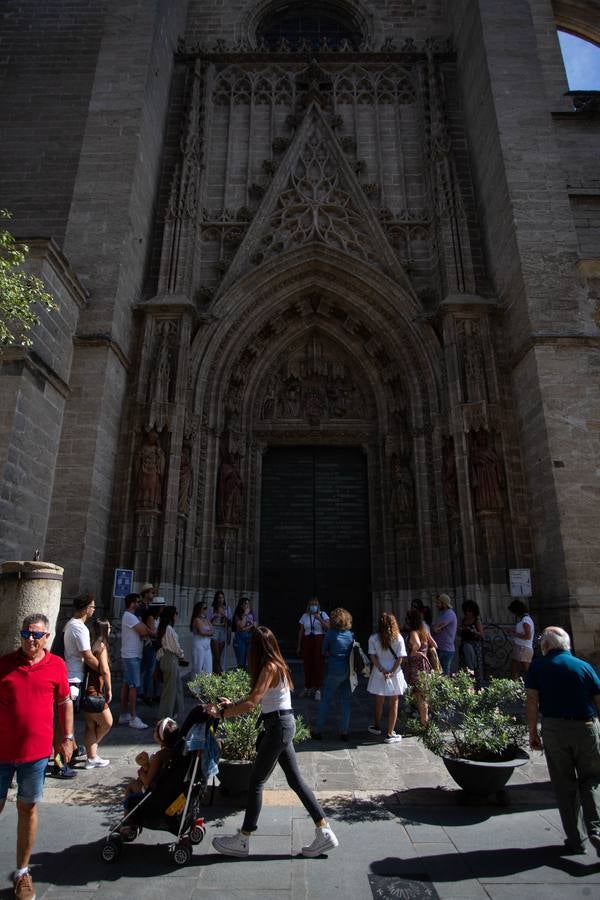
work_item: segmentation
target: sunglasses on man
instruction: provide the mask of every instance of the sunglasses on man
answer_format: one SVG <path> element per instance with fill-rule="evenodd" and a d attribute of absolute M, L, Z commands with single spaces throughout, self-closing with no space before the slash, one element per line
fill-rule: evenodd
<path fill-rule="evenodd" d="M 46 637 L 49 633 L 45 631 L 39 631 L 21 630 L 20 633 L 21 638 L 25 640 L 32 638 L 35 640 L 40 640 L 44 637 Z"/>

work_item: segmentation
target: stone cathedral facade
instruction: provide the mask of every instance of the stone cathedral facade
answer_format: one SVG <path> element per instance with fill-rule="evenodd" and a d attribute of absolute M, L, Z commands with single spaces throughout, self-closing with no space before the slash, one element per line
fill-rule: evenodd
<path fill-rule="evenodd" d="M 27 558 L 35 547 L 65 570 L 65 596 L 90 587 L 109 601 L 114 567 L 132 568 L 137 582 L 149 580 L 187 616 L 194 601 L 222 587 L 233 602 L 243 592 L 252 597 L 263 620 L 291 642 L 305 598 L 316 591 L 326 608 L 344 604 L 365 633 L 382 608 L 402 616 L 415 596 L 429 603 L 440 589 L 478 602 L 486 619 L 507 622 L 508 569 L 531 568 L 538 624 L 562 623 L 572 630 L 579 653 L 600 654 L 600 118 L 593 94 L 567 95 L 556 26 L 600 42 L 599 2 L 535 0 L 337 0 L 303 3 L 278 0 L 98 0 L 76 4 L 8 1 L 4 25 L 2 204 L 14 212 L 14 231 L 30 241 L 32 264 L 56 294 L 61 310 L 41 322 L 32 352 L 12 348 L 2 356 L 0 432 L 0 547 L 3 558 Z"/>

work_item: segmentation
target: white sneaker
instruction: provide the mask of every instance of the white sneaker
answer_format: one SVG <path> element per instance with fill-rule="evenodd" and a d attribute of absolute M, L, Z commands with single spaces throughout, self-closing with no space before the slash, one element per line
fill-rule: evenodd
<path fill-rule="evenodd" d="M 130 723 L 131 717 L 129 713 L 122 713 L 124 714 L 120 714 L 118 721 L 119 726 L 120 725 L 125 725 Z"/>
<path fill-rule="evenodd" d="M 314 694 L 314 700 L 316 701 L 320 701 L 321 699 L 321 691 L 317 689 Z"/>
<path fill-rule="evenodd" d="M 145 723 L 137 716 L 130 719 L 129 723 L 129 727 L 140 730 L 150 727 Z"/>
<path fill-rule="evenodd" d="M 249 842 L 250 836 L 242 834 L 239 830 L 235 835 L 216 837 L 212 840 L 212 845 L 217 852 L 225 855 L 242 858 L 248 856 L 249 852 Z"/>
<path fill-rule="evenodd" d="M 387 735 L 384 739 L 384 743 L 388 744 L 397 743 L 402 740 L 402 736 L 394 732 L 390 733 L 392 734 Z"/>
<path fill-rule="evenodd" d="M 100 768 L 108 766 L 111 762 L 107 759 L 101 758 L 99 755 L 94 758 L 87 757 L 89 758 L 85 767 L 88 770 L 96 768 Z"/>
<path fill-rule="evenodd" d="M 368 728 L 368 732 L 374 735 L 380 736 L 381 734 L 381 729 L 373 725 L 369 725 Z"/>
<path fill-rule="evenodd" d="M 302 847 L 302 855 L 310 858 L 314 858 L 339 846 L 339 842 L 332 830 L 329 826 L 317 827 L 315 829 L 315 837 L 311 844 Z"/>

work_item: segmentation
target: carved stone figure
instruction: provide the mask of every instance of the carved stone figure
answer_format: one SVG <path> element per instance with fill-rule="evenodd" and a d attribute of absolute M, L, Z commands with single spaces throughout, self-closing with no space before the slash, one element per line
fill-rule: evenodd
<path fill-rule="evenodd" d="M 464 397 L 469 402 L 474 402 L 486 399 L 485 371 L 479 323 L 469 319 L 458 321 L 457 326 L 460 353 L 462 360 Z"/>
<path fill-rule="evenodd" d="M 442 485 L 444 498 L 447 510 L 452 514 L 458 511 L 459 505 L 458 485 L 454 442 L 452 438 L 448 438 L 443 442 L 442 453 Z"/>
<path fill-rule="evenodd" d="M 156 362 L 153 373 L 152 384 L 152 394 L 151 399 L 153 404 L 169 403 L 170 395 L 170 386 L 172 374 L 172 365 L 170 341 L 170 336 L 174 327 L 172 322 L 163 322 L 158 327 L 159 338 Z"/>
<path fill-rule="evenodd" d="M 415 493 L 413 476 L 407 459 L 403 459 L 397 454 L 393 454 L 391 460 L 391 486 L 390 509 L 392 520 L 395 526 L 412 523 L 414 519 L 415 507 Z"/>
<path fill-rule="evenodd" d="M 135 466 L 136 482 L 136 509 L 160 509 L 162 502 L 162 484 L 165 468 L 165 455 L 159 443 L 159 435 L 155 430 L 151 430 L 137 453 Z"/>
<path fill-rule="evenodd" d="M 178 493 L 178 513 L 184 515 L 189 514 L 193 475 L 191 460 L 191 446 L 188 441 L 184 441 L 182 447 L 180 463 L 180 473 Z"/>
<path fill-rule="evenodd" d="M 243 483 L 239 473 L 235 459 L 227 449 L 222 449 L 221 454 L 221 460 L 218 473 L 217 494 L 217 525 L 236 527 L 240 525 L 243 490 Z"/>
<path fill-rule="evenodd" d="M 489 435 L 486 431 L 480 430 L 472 434 L 470 459 L 471 481 L 474 490 L 475 506 L 478 511 L 495 511 L 500 510 L 504 507 L 503 490 L 503 475 L 499 457 L 490 443 Z"/>

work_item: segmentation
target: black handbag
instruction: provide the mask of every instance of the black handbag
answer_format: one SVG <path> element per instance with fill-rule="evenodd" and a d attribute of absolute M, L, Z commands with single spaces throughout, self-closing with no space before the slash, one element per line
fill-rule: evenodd
<path fill-rule="evenodd" d="M 79 706 L 80 711 L 95 714 L 103 712 L 106 702 L 105 697 L 100 695 L 94 694 L 96 695 L 85 695 L 81 700 Z"/>

